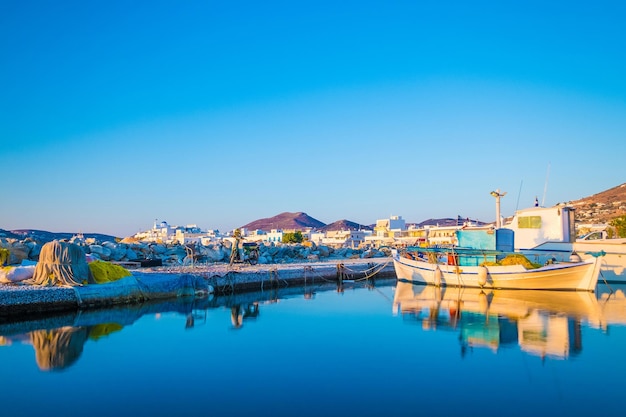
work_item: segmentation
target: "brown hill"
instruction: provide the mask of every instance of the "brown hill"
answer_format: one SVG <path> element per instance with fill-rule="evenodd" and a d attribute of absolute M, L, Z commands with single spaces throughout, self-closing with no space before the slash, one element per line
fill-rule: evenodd
<path fill-rule="evenodd" d="M 289 212 L 284 212 L 273 217 L 260 219 L 259 219 L 240 227 L 250 230 L 259 230 L 269 231 L 273 229 L 279 229 L 288 230 L 292 229 L 297 230 L 302 230 L 310 228 L 318 229 L 325 226 L 325 223 L 313 218 L 302 212 L 291 213 Z"/>
<path fill-rule="evenodd" d="M 330 231 L 338 231 L 345 230 L 343 231 L 352 230 L 372 230 L 372 228 L 368 226 L 362 225 L 351 221 L 345 220 L 339 220 L 318 229 L 323 232 Z"/>
<path fill-rule="evenodd" d="M 575 214 L 576 221 L 582 223 L 608 223 L 615 218 L 621 216 L 626 215 L 626 183 L 625 183 L 602 192 L 574 201 L 569 203 L 576 209 Z"/>
<path fill-rule="evenodd" d="M 429 219 L 416 224 L 416 226 L 420 227 L 431 226 L 445 226 L 443 227 L 452 226 L 458 226 L 462 225 L 466 222 L 471 222 L 478 225 L 484 225 L 488 223 L 473 219 L 465 218 L 459 216 L 455 219 L 451 218 L 445 218 Z"/>

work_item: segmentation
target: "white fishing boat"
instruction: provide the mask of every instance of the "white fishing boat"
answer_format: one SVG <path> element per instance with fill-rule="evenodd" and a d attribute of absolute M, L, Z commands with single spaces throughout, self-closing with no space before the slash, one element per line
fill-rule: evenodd
<path fill-rule="evenodd" d="M 393 250 L 393 260 L 397 278 L 411 282 L 440 286 L 472 287 L 494 289 L 561 290 L 594 291 L 598 280 L 601 262 L 599 255 L 577 262 L 551 262 L 542 266 L 535 265 L 509 264 L 504 260 L 506 253 L 497 250 L 465 249 L 456 247 L 446 248 L 432 248 L 410 247 L 401 251 Z"/>
<path fill-rule="evenodd" d="M 602 280 L 613 282 L 626 282 L 626 239 L 605 238 L 597 239 L 584 238 L 578 239 L 575 232 L 574 215 L 574 207 L 558 205 L 551 207 L 541 207 L 537 206 L 518 210 L 510 221 L 502 226 L 502 229 L 513 231 L 513 250 L 523 253 L 535 262 L 542 263 L 551 260 L 564 261 L 569 260 L 574 252 L 584 260 L 591 258 L 593 253 L 602 252 L 606 255 L 602 256 L 601 276 Z"/>

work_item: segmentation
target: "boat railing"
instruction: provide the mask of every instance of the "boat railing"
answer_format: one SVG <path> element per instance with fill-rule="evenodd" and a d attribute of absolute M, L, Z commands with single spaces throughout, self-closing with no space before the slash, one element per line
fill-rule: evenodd
<path fill-rule="evenodd" d="M 411 259 L 420 260 L 426 262 L 436 264 L 462 266 L 478 266 L 487 263 L 496 263 L 508 255 L 515 254 L 497 250 L 458 247 L 447 245 L 442 246 L 415 247 L 408 247 L 401 255 Z"/>

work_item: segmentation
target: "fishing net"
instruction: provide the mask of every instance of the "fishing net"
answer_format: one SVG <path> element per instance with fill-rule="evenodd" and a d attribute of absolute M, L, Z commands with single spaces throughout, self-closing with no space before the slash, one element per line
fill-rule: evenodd
<path fill-rule="evenodd" d="M 100 284 L 104 283 L 113 282 L 125 277 L 133 275 L 128 270 L 123 267 L 119 265 L 103 261 L 97 260 L 99 261 L 94 261 L 88 264 L 92 274 L 96 283 Z"/>
<path fill-rule="evenodd" d="M 527 257 L 522 254 L 510 254 L 498 262 L 485 262 L 481 265 L 488 266 L 493 266 L 498 265 L 502 266 L 515 265 L 521 265 L 528 269 L 533 269 L 541 267 L 541 265 L 536 263 L 531 262 Z"/>
<path fill-rule="evenodd" d="M 82 248 L 76 244 L 65 242 L 55 241 L 44 244 L 41 250 L 38 262 L 32 279 L 29 283 L 36 285 L 53 286 L 77 286 L 95 282 Z"/>
<path fill-rule="evenodd" d="M 6 264 L 8 264 L 10 257 L 10 252 L 8 249 L 4 248 L 0 248 L 0 266 L 2 266 Z"/>

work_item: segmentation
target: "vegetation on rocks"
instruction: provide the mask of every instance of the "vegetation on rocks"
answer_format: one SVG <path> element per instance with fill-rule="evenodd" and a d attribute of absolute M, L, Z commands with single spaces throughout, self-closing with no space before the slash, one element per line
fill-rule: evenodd
<path fill-rule="evenodd" d="M 626 215 L 615 218 L 608 224 L 613 227 L 615 233 L 617 238 L 626 238 Z M 612 232 L 612 229 L 608 229 L 609 232 Z M 609 237 L 613 237 L 615 236 L 611 236 Z"/>

